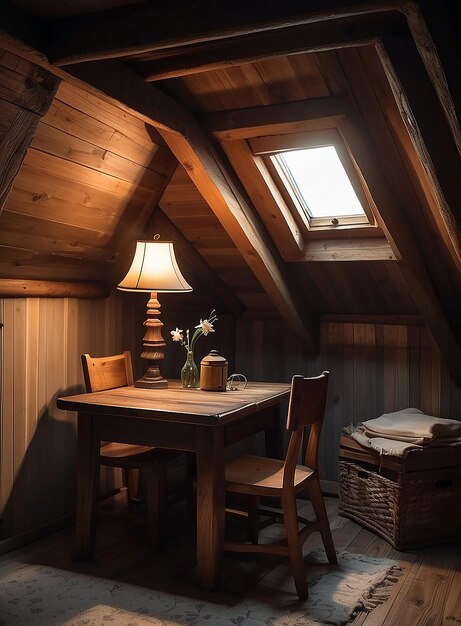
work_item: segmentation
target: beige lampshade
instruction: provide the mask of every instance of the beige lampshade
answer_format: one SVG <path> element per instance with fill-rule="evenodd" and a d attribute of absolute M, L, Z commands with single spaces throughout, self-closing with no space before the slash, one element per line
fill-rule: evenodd
<path fill-rule="evenodd" d="M 171 292 L 192 291 L 192 287 L 187 282 L 181 273 L 176 260 L 172 242 L 146 241 L 138 241 L 132 264 L 126 275 L 117 288 L 126 291 L 157 292 Z"/>

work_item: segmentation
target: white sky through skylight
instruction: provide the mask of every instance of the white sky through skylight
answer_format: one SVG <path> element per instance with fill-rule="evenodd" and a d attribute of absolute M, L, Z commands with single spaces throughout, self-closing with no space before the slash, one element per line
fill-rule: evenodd
<path fill-rule="evenodd" d="M 277 157 L 283 164 L 294 182 L 294 186 L 306 206 L 311 217 L 315 218 L 334 217 L 340 217 L 365 214 L 346 172 L 333 145 L 280 153 Z"/>

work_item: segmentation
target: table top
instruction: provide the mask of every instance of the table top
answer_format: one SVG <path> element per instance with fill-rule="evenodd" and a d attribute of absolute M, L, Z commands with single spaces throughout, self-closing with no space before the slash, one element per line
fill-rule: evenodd
<path fill-rule="evenodd" d="M 182 421 L 205 424 L 212 424 L 247 415 L 279 403 L 290 395 L 290 383 L 249 382 L 246 388 L 236 391 L 214 392 L 197 389 L 183 389 L 179 381 L 169 381 L 169 387 L 165 389 L 144 389 L 131 386 L 91 393 L 87 393 L 57 398 L 57 408 L 85 413 L 160 419 L 167 421 Z"/>

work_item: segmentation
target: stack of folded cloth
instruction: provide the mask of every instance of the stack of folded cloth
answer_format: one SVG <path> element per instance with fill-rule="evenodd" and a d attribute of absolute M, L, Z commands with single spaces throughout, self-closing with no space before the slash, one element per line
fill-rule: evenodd
<path fill-rule="evenodd" d="M 461 445 L 461 421 L 430 416 L 415 408 L 409 408 L 397 412 L 384 414 L 377 418 L 366 421 L 356 427 L 349 427 L 344 431 L 363 446 L 372 448 L 382 454 L 396 456 L 405 456 L 409 450 L 436 446 L 455 445 Z"/>

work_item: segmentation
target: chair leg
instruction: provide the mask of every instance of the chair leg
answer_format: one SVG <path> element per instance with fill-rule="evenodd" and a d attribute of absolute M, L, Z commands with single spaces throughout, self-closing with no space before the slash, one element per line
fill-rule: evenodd
<path fill-rule="evenodd" d="M 165 466 L 161 463 L 154 463 L 147 471 L 147 506 L 149 530 L 150 542 L 154 551 L 158 551 L 161 546 L 162 533 L 165 522 L 166 506 L 166 498 L 165 483 L 166 477 Z"/>
<path fill-rule="evenodd" d="M 258 511 L 260 504 L 260 497 L 256 496 L 248 496 L 247 501 L 248 513 L 247 528 L 247 532 L 248 540 L 254 544 L 258 544 L 259 526 L 259 516 Z"/>
<path fill-rule="evenodd" d="M 297 593 L 300 599 L 307 599 L 308 595 L 307 576 L 305 568 L 301 544 L 300 546 L 299 536 L 296 499 L 294 494 L 282 495 L 282 506 L 284 514 L 284 521 L 288 547 L 293 576 L 295 583 Z"/>
<path fill-rule="evenodd" d="M 321 490 L 318 478 L 314 478 L 308 485 L 309 494 L 316 517 L 320 524 L 320 532 L 329 563 L 333 564 L 337 564 L 337 557 L 329 523 Z"/>

